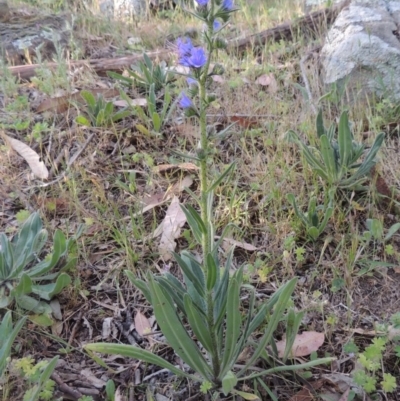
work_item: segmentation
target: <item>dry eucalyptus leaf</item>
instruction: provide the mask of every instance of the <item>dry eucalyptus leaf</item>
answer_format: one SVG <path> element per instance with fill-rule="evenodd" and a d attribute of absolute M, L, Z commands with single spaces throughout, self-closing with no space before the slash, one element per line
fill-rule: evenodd
<path fill-rule="evenodd" d="M 320 333 L 313 331 L 309 331 L 297 335 L 294 341 L 290 355 L 292 357 L 300 357 L 309 355 L 313 352 L 318 350 L 322 345 L 324 341 L 324 333 Z M 278 352 L 278 357 L 283 357 L 286 345 L 286 340 L 284 340 L 277 342 L 276 345 Z"/>
<path fill-rule="evenodd" d="M 136 330 L 140 336 L 143 336 L 148 334 L 151 333 L 151 326 L 149 321 L 144 314 L 143 314 L 139 311 L 138 311 L 135 316 L 134 321 Z"/>
<path fill-rule="evenodd" d="M 190 188 L 193 183 L 193 179 L 189 176 L 185 176 L 182 180 L 180 180 L 176 183 L 167 191 L 165 195 L 165 199 L 167 199 L 173 196 L 173 195 L 177 195 L 181 193 L 186 188 Z"/>
<path fill-rule="evenodd" d="M 102 339 L 106 339 L 110 338 L 112 330 L 112 323 L 113 319 L 112 317 L 108 317 L 103 320 L 102 329 Z"/>
<path fill-rule="evenodd" d="M 129 105 L 128 102 L 125 100 L 119 100 L 113 101 L 113 104 L 118 107 L 138 106 L 143 106 L 141 107 L 147 106 L 147 100 L 144 98 L 140 98 L 136 99 L 130 99 Z"/>
<path fill-rule="evenodd" d="M 176 247 L 175 239 L 180 236 L 181 230 L 186 221 L 186 217 L 180 206 L 179 198 L 176 196 L 174 196 L 169 207 L 166 212 L 166 215 L 164 219 L 162 224 L 163 230 L 160 241 L 159 249 L 160 255 L 165 262 L 172 258 L 172 253 Z"/>
<path fill-rule="evenodd" d="M 199 170 L 199 167 L 192 163 L 188 162 L 183 162 L 185 163 L 175 164 L 164 164 L 156 166 L 153 168 L 153 172 L 158 173 L 167 173 L 172 172 L 175 170 L 183 170 L 187 171 L 194 172 Z"/>
<path fill-rule="evenodd" d="M 228 237 L 224 237 L 223 240 L 223 248 L 227 250 L 228 249 L 233 245 L 233 246 L 249 251 L 254 251 L 258 250 L 258 248 L 251 244 L 244 242 L 238 241 Z M 219 236 L 215 236 L 216 238 L 220 238 Z"/>
<path fill-rule="evenodd" d="M 37 177 L 41 179 L 47 179 L 49 175 L 49 172 L 44 163 L 40 160 L 40 156 L 32 149 L 24 143 L 16 139 L 10 137 L 3 133 L 2 134 L 4 139 L 11 147 L 14 150 L 22 157 L 23 157 L 28 164 L 31 169 L 33 174 Z"/>

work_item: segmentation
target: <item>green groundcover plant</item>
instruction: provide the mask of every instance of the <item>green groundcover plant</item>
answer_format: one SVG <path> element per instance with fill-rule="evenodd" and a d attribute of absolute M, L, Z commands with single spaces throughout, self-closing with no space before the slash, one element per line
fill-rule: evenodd
<path fill-rule="evenodd" d="M 227 179 L 236 167 L 232 163 L 224 172 L 211 182 L 208 175 L 211 156 L 210 142 L 217 139 L 214 130 L 207 126 L 206 111 L 215 96 L 207 91 L 213 75 L 223 74 L 223 66 L 215 64 L 211 71 L 210 65 L 214 52 L 226 46 L 219 34 L 236 10 L 232 0 L 198 0 L 195 14 L 207 27 L 203 34 L 203 46 L 195 46 L 189 38 L 179 38 L 176 45 L 180 64 L 190 69 L 190 74 L 186 77 L 188 86 L 179 98 L 179 104 L 187 116 L 198 120 L 200 139 L 195 155 L 190 155 L 200 166 L 200 197 L 189 191 L 199 206 L 200 213 L 190 205 L 182 207 L 195 239 L 203 251 L 201 262 L 187 250 L 174 255 L 183 275 L 183 283 L 169 273 L 159 275 L 147 274 L 146 280 L 139 279 L 130 271 L 125 272 L 133 284 L 140 289 L 153 308 L 157 322 L 168 343 L 179 357 L 190 367 L 190 371 L 178 368 L 154 353 L 131 345 L 99 343 L 84 346 L 88 351 L 122 355 L 138 359 L 168 369 L 175 374 L 201 383 L 201 391 L 210 391 L 216 400 L 221 392 L 226 395 L 230 393 L 237 394 L 247 399 L 256 399 L 256 395 L 240 391 L 236 388 L 240 382 L 283 371 L 303 369 L 329 362 L 332 358 L 319 359 L 301 365 L 285 364 L 288 358 L 303 315 L 294 311 L 290 299 L 296 284 L 296 277 L 281 286 L 270 299 L 258 308 L 255 302 L 255 290 L 251 285 L 243 284 L 243 267 L 233 272 L 232 260 L 234 251 L 229 252 L 223 265 L 219 259 L 218 250 L 226 232 L 230 227 L 225 227 L 220 237 L 216 238 L 213 220 L 213 192 L 223 180 Z M 273 335 L 280 321 L 286 325 L 286 348 L 282 360 L 278 360 Z M 240 354 L 249 345 L 254 351 L 241 367 L 236 366 Z M 249 301 L 244 318 L 240 306 L 241 291 L 247 291 Z M 254 369 L 254 365 L 261 357 L 269 367 L 264 370 Z M 256 343 L 252 337 L 256 331 L 259 335 Z M 224 132 L 219 132 L 218 137 L 223 137 Z M 272 351 L 267 353 L 270 344 Z"/>
<path fill-rule="evenodd" d="M 317 148 L 303 143 L 294 131 L 289 131 L 287 136 L 289 140 L 295 142 L 301 150 L 307 162 L 313 170 L 323 181 L 327 189 L 333 188 L 347 190 L 365 190 L 363 185 L 368 179 L 368 175 L 376 163 L 376 156 L 384 140 L 384 133 L 378 134 L 372 146 L 368 149 L 361 143 L 355 141 L 349 122 L 347 112 L 342 112 L 337 128 L 334 123 L 327 129 L 324 124 L 321 110 L 317 116 L 316 123 L 317 132 L 319 144 Z M 359 159 L 364 156 L 362 161 Z M 335 133 L 337 129 L 337 138 Z"/>
<path fill-rule="evenodd" d="M 36 319 L 31 315 L 37 324 L 52 325 L 51 317 L 52 310 L 48 302 L 70 284 L 71 279 L 66 272 L 76 264 L 77 257 L 68 258 L 69 253 L 81 231 L 80 228 L 74 238 L 66 239 L 65 235 L 59 230 L 55 232 L 53 240 L 53 248 L 52 253 L 41 259 L 43 248 L 48 240 L 48 232 L 43 227 L 39 213 L 35 212 L 28 217 L 12 240 L 8 239 L 5 233 L 0 233 L 0 308 L 6 308 L 14 301 L 21 309 L 36 314 Z"/>

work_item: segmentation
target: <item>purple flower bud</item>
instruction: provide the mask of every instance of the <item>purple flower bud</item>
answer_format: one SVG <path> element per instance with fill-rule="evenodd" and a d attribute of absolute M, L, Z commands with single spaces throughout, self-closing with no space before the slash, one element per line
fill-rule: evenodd
<path fill-rule="evenodd" d="M 192 102 L 190 98 L 188 97 L 182 92 L 181 95 L 179 103 L 179 106 L 184 109 L 188 109 L 188 108 L 192 107 Z"/>
<path fill-rule="evenodd" d="M 227 11 L 231 11 L 233 8 L 233 0 L 223 0 L 222 4 L 222 8 Z"/>
<path fill-rule="evenodd" d="M 201 47 L 194 47 L 191 52 L 191 53 L 190 57 L 186 58 L 190 68 L 200 68 L 204 66 L 206 64 L 207 60 L 207 56 L 204 49 Z"/>
<path fill-rule="evenodd" d="M 203 7 L 207 6 L 209 0 L 196 0 L 196 2 L 197 2 L 199 6 Z"/>
<path fill-rule="evenodd" d="M 191 85 L 198 85 L 198 81 L 196 79 L 189 77 L 186 80 L 188 85 L 190 86 Z"/>
<path fill-rule="evenodd" d="M 221 27 L 221 22 L 217 20 L 214 20 L 213 25 L 213 27 L 214 31 L 218 31 Z"/>

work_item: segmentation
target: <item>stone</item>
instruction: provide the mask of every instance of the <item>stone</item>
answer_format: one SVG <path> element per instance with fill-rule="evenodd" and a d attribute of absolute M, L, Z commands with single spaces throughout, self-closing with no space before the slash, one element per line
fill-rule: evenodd
<path fill-rule="evenodd" d="M 321 59 L 323 80 L 326 85 L 336 84 L 341 85 L 346 85 L 351 100 L 355 100 L 366 96 L 375 95 L 379 98 L 387 98 L 393 101 L 400 101 L 400 37 L 399 33 L 400 21 L 400 0 L 353 0 L 350 5 L 344 8 L 329 31 L 324 45 L 321 52 Z"/>
<path fill-rule="evenodd" d="M 99 6 L 100 12 L 110 18 L 117 18 L 115 19 L 138 17 L 145 15 L 147 7 L 147 3 L 146 0 L 99 0 Z"/>

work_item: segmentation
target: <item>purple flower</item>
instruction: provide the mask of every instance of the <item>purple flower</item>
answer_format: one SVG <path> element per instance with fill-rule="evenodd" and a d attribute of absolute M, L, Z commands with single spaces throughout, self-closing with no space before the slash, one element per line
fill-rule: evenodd
<path fill-rule="evenodd" d="M 196 0 L 196 2 L 197 2 L 199 6 L 203 7 L 207 6 L 209 0 Z"/>
<path fill-rule="evenodd" d="M 187 58 L 188 66 L 192 68 L 199 68 L 203 67 L 206 63 L 207 61 L 207 57 L 205 51 L 202 47 L 196 47 L 192 49 L 190 57 Z"/>
<path fill-rule="evenodd" d="M 177 41 L 177 47 L 179 59 L 179 64 L 186 67 L 195 68 L 200 68 L 205 65 L 207 61 L 207 57 L 204 49 L 200 47 L 194 47 L 190 39 L 188 38 L 182 38 L 184 39 L 179 38 Z"/>
<path fill-rule="evenodd" d="M 178 38 L 177 43 L 178 52 L 179 58 L 179 64 L 189 67 L 187 60 L 191 55 L 193 47 L 193 45 L 190 39 L 188 38 Z"/>
<path fill-rule="evenodd" d="M 227 11 L 231 11 L 233 7 L 233 0 L 223 0 L 222 4 L 222 8 Z"/>
<path fill-rule="evenodd" d="M 192 102 L 190 98 L 188 97 L 187 97 L 182 91 L 181 96 L 179 103 L 179 106 L 184 109 L 188 109 L 188 108 L 192 107 Z"/>

